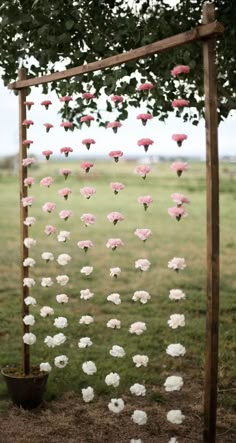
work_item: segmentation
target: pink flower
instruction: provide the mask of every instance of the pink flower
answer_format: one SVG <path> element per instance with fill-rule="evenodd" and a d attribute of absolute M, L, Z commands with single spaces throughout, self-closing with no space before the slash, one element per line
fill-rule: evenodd
<path fill-rule="evenodd" d="M 174 76 L 178 76 L 180 74 L 188 74 L 190 71 L 190 67 L 186 65 L 177 65 L 179 66 L 175 66 L 171 71 L 171 75 Z"/>
<path fill-rule="evenodd" d="M 180 147 L 182 146 L 182 142 L 188 138 L 186 134 L 173 134 L 172 137 L 173 140 L 176 141 L 178 146 Z"/>
<path fill-rule="evenodd" d="M 147 165 L 141 165 L 136 167 L 135 172 L 140 175 L 143 179 L 146 179 L 146 175 L 151 171 L 151 167 Z"/>
<path fill-rule="evenodd" d="M 146 82 L 147 83 L 143 83 L 138 86 L 137 91 L 151 91 L 149 90 L 153 89 L 154 85 L 152 83 Z"/>
<path fill-rule="evenodd" d="M 77 244 L 80 249 L 84 249 L 84 252 L 87 252 L 88 249 L 94 246 L 92 242 L 89 240 L 82 240 L 84 241 L 79 241 Z"/>
<path fill-rule="evenodd" d="M 74 151 L 73 150 L 71 147 L 64 147 L 60 149 L 60 152 L 65 154 L 66 157 L 68 157 L 69 153 Z"/>
<path fill-rule="evenodd" d="M 154 143 L 153 140 L 152 140 L 148 138 L 146 138 L 138 140 L 137 144 L 139 145 L 137 146 L 143 146 L 146 153 L 148 151 L 149 145 L 152 145 Z"/>
<path fill-rule="evenodd" d="M 70 96 L 64 96 L 60 98 L 60 101 L 66 103 L 67 103 L 73 100 L 74 99 Z"/>
<path fill-rule="evenodd" d="M 34 104 L 34 102 L 32 101 L 26 101 L 25 100 L 24 105 L 28 107 L 27 108 L 29 111 Z"/>
<path fill-rule="evenodd" d="M 26 167 L 29 166 L 29 167 L 33 164 L 35 163 L 35 158 L 24 158 L 22 161 L 22 166 Z"/>
<path fill-rule="evenodd" d="M 171 217 L 175 217 L 177 221 L 180 221 L 181 217 L 186 217 L 188 215 L 183 207 L 170 207 L 172 208 L 168 208 L 168 213 Z"/>
<path fill-rule="evenodd" d="M 188 169 L 188 163 L 182 162 L 175 162 L 169 167 L 174 171 L 176 171 L 178 176 L 182 176 L 181 175 L 183 171 L 187 171 Z"/>
<path fill-rule="evenodd" d="M 94 121 L 94 117 L 90 115 L 84 115 L 86 116 L 82 116 L 80 119 L 81 124 L 82 123 L 86 123 L 87 126 L 90 127 L 91 121 Z"/>
<path fill-rule="evenodd" d="M 31 120 L 27 120 L 27 119 L 23 121 L 22 124 L 22 125 L 27 127 L 28 128 L 35 123 Z"/>
<path fill-rule="evenodd" d="M 147 121 L 148 120 L 149 120 L 153 118 L 152 114 L 148 113 L 141 113 L 143 114 L 139 114 L 137 117 L 137 119 L 141 120 L 144 127 L 146 125 Z"/>
<path fill-rule="evenodd" d="M 107 128 L 112 128 L 113 132 L 116 133 L 117 133 L 118 129 L 119 128 L 123 125 L 118 121 L 113 121 L 115 122 L 110 122 L 107 124 Z"/>
<path fill-rule="evenodd" d="M 124 246 L 123 241 L 122 243 L 121 239 L 117 238 L 112 238 L 108 240 L 106 246 L 107 248 L 111 248 L 112 250 L 116 250 L 117 247 Z"/>
<path fill-rule="evenodd" d="M 84 213 L 80 218 L 83 223 L 84 221 L 84 223 L 86 227 L 90 225 L 93 225 L 94 224 L 96 219 L 94 215 L 89 213 Z"/>
<path fill-rule="evenodd" d="M 80 167 L 87 173 L 89 172 L 90 168 L 91 168 L 95 165 L 91 162 L 84 162 L 82 163 L 81 163 Z"/>
<path fill-rule="evenodd" d="M 45 126 L 46 130 L 47 134 L 53 126 L 51 123 L 44 123 L 43 125 Z"/>
<path fill-rule="evenodd" d="M 126 186 L 121 183 L 117 182 L 113 182 L 111 183 L 110 184 L 111 188 L 114 192 L 115 195 L 117 195 L 119 191 L 123 190 L 125 187 Z"/>
<path fill-rule="evenodd" d="M 113 158 L 114 158 L 115 162 L 118 162 L 119 161 L 119 157 L 123 156 L 123 152 L 119 150 L 115 151 L 110 151 L 109 156 Z"/>
<path fill-rule="evenodd" d="M 25 145 L 26 145 L 27 148 L 31 147 L 29 146 L 34 142 L 31 140 L 26 140 L 28 139 L 24 140 L 22 144 Z"/>
<path fill-rule="evenodd" d="M 176 100 L 172 101 L 171 105 L 173 106 L 171 107 L 180 107 L 180 108 L 182 107 L 189 106 L 189 101 L 185 99 L 174 99 Z"/>
<path fill-rule="evenodd" d="M 64 197 L 65 200 L 67 200 L 70 193 L 71 195 L 72 191 L 70 188 L 63 188 L 59 190 L 58 193 L 60 196 Z"/>
<path fill-rule="evenodd" d="M 92 187 L 83 187 L 85 188 L 81 188 L 80 191 L 81 195 L 83 195 L 86 199 L 90 199 L 91 196 L 96 193 L 96 189 Z"/>
<path fill-rule="evenodd" d="M 82 98 L 88 101 L 94 99 L 95 97 L 95 95 L 89 92 L 86 92 L 82 94 Z"/>
<path fill-rule="evenodd" d="M 152 231 L 150 229 L 144 228 L 137 228 L 134 233 L 138 238 L 145 242 L 149 236 L 150 237 L 152 235 Z"/>
<path fill-rule="evenodd" d="M 117 212 L 112 212 L 107 215 L 107 219 L 115 225 L 116 225 L 118 221 L 122 221 L 124 220 L 124 216 L 121 213 Z"/>
<path fill-rule="evenodd" d="M 147 195 L 148 196 L 139 196 L 137 200 L 139 204 L 140 203 L 143 204 L 145 212 L 147 210 L 149 205 L 153 202 L 153 198 L 151 196 Z"/>
<path fill-rule="evenodd" d="M 34 183 L 34 178 L 32 177 L 28 177 L 24 179 L 24 186 L 28 186 L 30 188 Z"/>
<path fill-rule="evenodd" d="M 52 103 L 50 100 L 45 100 L 40 103 L 42 104 L 40 105 L 45 106 L 46 111 Z"/>
<path fill-rule="evenodd" d="M 49 150 L 44 150 L 46 151 L 42 151 L 42 153 L 45 157 L 48 161 L 50 157 L 53 153 L 53 151 Z"/>
<path fill-rule="evenodd" d="M 45 213 L 46 212 L 50 213 L 55 210 L 56 206 L 56 204 L 51 202 L 47 202 L 43 205 L 42 209 Z"/>
<path fill-rule="evenodd" d="M 115 95 L 111 96 L 111 101 L 115 103 L 115 107 L 118 107 L 119 103 L 121 103 L 125 100 L 124 99 L 122 96 L 118 95 Z"/>
<path fill-rule="evenodd" d="M 25 197 L 21 199 L 23 207 L 25 207 L 32 206 L 34 199 L 34 197 L 30 196 L 26 196 L 28 197 Z"/>
<path fill-rule="evenodd" d="M 68 121 L 65 121 L 61 123 L 60 126 L 63 127 L 64 127 L 65 131 L 68 131 L 68 129 L 73 127 L 73 123 L 72 123 Z"/>
<path fill-rule="evenodd" d="M 84 139 L 83 141 L 82 139 L 82 144 L 86 145 L 86 147 L 89 151 L 91 144 L 95 144 L 96 143 L 94 139 Z"/>
<path fill-rule="evenodd" d="M 190 203 L 190 200 L 182 194 L 180 193 L 173 193 L 171 196 L 172 200 L 178 205 L 176 206 L 180 206 L 185 203 L 188 204 Z"/>
<path fill-rule="evenodd" d="M 66 220 L 70 217 L 73 216 L 73 212 L 70 210 L 62 210 L 61 212 L 60 210 L 59 217 L 62 219 Z"/>
<path fill-rule="evenodd" d="M 72 170 L 67 168 L 64 168 L 60 169 L 59 173 L 65 177 L 66 180 L 68 177 L 72 172 Z"/>
<path fill-rule="evenodd" d="M 53 178 L 51 177 L 45 177 L 41 179 L 40 184 L 42 186 L 49 187 L 51 186 L 53 182 Z"/>
<path fill-rule="evenodd" d="M 46 225 L 44 231 L 46 235 L 50 235 L 56 232 L 56 228 L 52 225 Z"/>

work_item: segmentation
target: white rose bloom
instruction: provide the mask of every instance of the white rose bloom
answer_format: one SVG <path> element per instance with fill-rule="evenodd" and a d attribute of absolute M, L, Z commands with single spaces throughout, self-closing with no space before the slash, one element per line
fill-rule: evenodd
<path fill-rule="evenodd" d="M 93 271 L 93 267 L 91 266 L 85 266 L 80 269 L 80 273 L 85 274 L 86 276 L 90 275 Z"/>
<path fill-rule="evenodd" d="M 44 362 L 40 363 L 40 371 L 47 372 L 51 372 L 52 368 L 50 364 L 47 362 Z"/>
<path fill-rule="evenodd" d="M 35 298 L 30 296 L 28 296 L 24 299 L 24 303 L 28 306 L 30 305 L 34 306 L 38 303 L 37 302 Z"/>
<path fill-rule="evenodd" d="M 36 219 L 37 218 L 33 217 L 28 216 L 30 217 L 26 217 L 24 221 L 24 224 L 27 226 L 31 226 L 35 224 L 36 220 Z"/>
<path fill-rule="evenodd" d="M 117 319 L 111 319 L 107 322 L 106 326 L 109 328 L 116 329 L 120 329 L 121 325 L 121 321 Z"/>
<path fill-rule="evenodd" d="M 30 315 L 25 315 L 23 319 L 24 324 L 27 325 L 33 326 L 35 323 L 35 319 L 33 315 L 29 314 Z"/>
<path fill-rule="evenodd" d="M 186 348 L 182 345 L 178 343 L 174 344 L 170 344 L 166 349 L 166 353 L 171 356 L 174 357 L 184 356 L 186 352 Z"/>
<path fill-rule="evenodd" d="M 81 348 L 86 348 L 92 346 L 93 343 L 89 337 L 84 337 L 80 338 L 80 339 L 78 343 L 78 347 Z"/>
<path fill-rule="evenodd" d="M 134 292 L 134 294 L 132 298 L 135 301 L 140 301 L 140 303 L 145 304 L 151 299 L 151 298 L 150 294 L 146 291 L 145 291 L 141 290 L 143 291 L 138 291 Z"/>
<path fill-rule="evenodd" d="M 148 270 L 151 264 L 149 260 L 145 259 L 137 259 L 139 260 L 135 261 L 135 268 L 138 269 L 139 269 L 144 272 Z"/>
<path fill-rule="evenodd" d="M 88 375 L 92 375 L 97 372 L 97 369 L 95 363 L 91 361 L 87 361 L 82 364 L 82 369 L 84 373 Z"/>
<path fill-rule="evenodd" d="M 144 385 L 137 383 L 136 383 L 130 387 L 130 390 L 131 394 L 138 396 L 145 396 L 146 394 L 146 389 Z"/>
<path fill-rule="evenodd" d="M 186 417 L 182 414 L 181 410 L 170 410 L 167 414 L 167 420 L 170 422 L 174 424 L 181 424 L 185 418 Z"/>
<path fill-rule="evenodd" d="M 54 259 L 54 255 L 50 252 L 44 252 L 41 254 L 41 258 L 47 262 L 55 260 Z"/>
<path fill-rule="evenodd" d="M 28 286 L 26 287 L 30 288 L 36 284 L 34 279 L 32 278 L 24 278 L 23 281 L 23 286 Z"/>
<path fill-rule="evenodd" d="M 114 373 L 112 372 L 108 374 L 105 378 L 105 382 L 107 385 L 108 386 L 118 387 L 120 382 L 120 377 L 118 373 Z"/>
<path fill-rule="evenodd" d="M 139 322 L 141 321 L 137 322 L 136 322 L 132 324 L 131 325 L 129 329 L 129 332 L 132 334 L 140 335 L 145 331 L 146 331 L 147 327 L 146 329 L 146 324 L 143 322 Z"/>
<path fill-rule="evenodd" d="M 59 303 L 63 304 L 68 302 L 69 298 L 66 294 L 60 294 L 56 295 L 56 301 Z"/>
<path fill-rule="evenodd" d="M 120 294 L 116 293 L 111 293 L 113 294 L 108 295 L 107 300 L 112 302 L 116 305 L 122 304 L 121 303 Z"/>
<path fill-rule="evenodd" d="M 66 337 L 63 333 L 59 333 L 57 334 L 56 334 L 52 337 L 54 345 L 55 346 L 60 346 L 60 345 L 65 343 L 66 339 Z"/>
<path fill-rule="evenodd" d="M 136 354 L 138 355 L 133 356 L 132 359 L 134 363 L 137 366 L 135 367 L 140 367 L 142 366 L 147 367 L 149 361 L 149 357 L 145 355 L 140 355 Z"/>
<path fill-rule="evenodd" d="M 36 262 L 33 258 L 27 257 L 29 258 L 26 258 L 23 262 L 23 266 L 26 267 L 31 267 L 35 266 Z"/>
<path fill-rule="evenodd" d="M 44 343 L 50 348 L 54 348 L 55 346 L 55 345 L 53 337 L 49 336 L 48 336 L 44 339 Z"/>
<path fill-rule="evenodd" d="M 24 239 L 24 243 L 25 247 L 29 249 L 30 248 L 33 246 L 37 245 L 35 244 L 37 243 L 35 239 L 28 237 Z"/>
<path fill-rule="evenodd" d="M 183 378 L 179 376 L 169 376 L 165 381 L 164 385 L 165 389 L 167 392 L 178 391 L 181 389 L 184 383 L 183 380 Z"/>
<path fill-rule="evenodd" d="M 110 404 L 109 402 L 108 407 L 110 411 L 115 413 L 119 413 L 124 409 L 125 405 L 123 399 L 119 398 L 120 399 L 111 399 Z"/>
<path fill-rule="evenodd" d="M 41 286 L 44 287 L 51 287 L 53 285 L 53 281 L 51 277 L 45 277 L 43 278 L 42 278 L 41 282 Z"/>
<path fill-rule="evenodd" d="M 125 350 L 121 346 L 117 345 L 113 345 L 111 350 L 109 352 L 110 355 L 114 357 L 120 358 L 124 357 L 126 353 L 125 354 Z"/>
<path fill-rule="evenodd" d="M 170 289 L 169 295 L 169 299 L 174 300 L 178 300 L 185 299 L 186 297 L 185 293 L 182 290 L 178 289 L 172 289 L 171 291 Z"/>
<path fill-rule="evenodd" d="M 70 238 L 70 232 L 68 231 L 60 231 L 60 232 L 57 236 L 58 243 L 59 242 L 64 242 L 68 239 Z"/>
<path fill-rule="evenodd" d="M 183 258 L 178 257 L 174 257 L 173 259 L 168 262 L 168 268 L 173 269 L 176 271 L 182 270 L 186 268 L 186 266 L 185 259 Z"/>
<path fill-rule="evenodd" d="M 56 357 L 55 356 L 54 362 L 55 366 L 57 366 L 59 368 L 63 368 L 67 365 L 69 360 L 67 356 L 63 355 L 61 355 Z"/>
<path fill-rule="evenodd" d="M 169 327 L 173 329 L 177 329 L 179 327 L 184 327 L 185 325 L 185 318 L 184 314 L 172 314 L 169 319 L 167 323 L 168 323 Z"/>
<path fill-rule="evenodd" d="M 86 388 L 85 388 L 81 390 L 83 398 L 83 400 L 87 403 L 93 400 L 95 395 L 94 393 L 94 389 L 92 387 L 88 387 Z"/>
<path fill-rule="evenodd" d="M 56 277 L 57 283 L 61 285 L 61 286 L 65 286 L 69 281 L 69 277 L 66 275 L 60 275 Z"/>
<path fill-rule="evenodd" d="M 133 422 L 139 425 L 143 425 L 146 424 L 147 420 L 147 416 L 146 412 L 139 410 L 135 410 L 132 415 L 132 418 Z"/>
<path fill-rule="evenodd" d="M 113 267 L 115 268 L 110 268 L 110 276 L 113 277 L 117 278 L 121 273 L 121 269 L 118 267 Z"/>
<path fill-rule="evenodd" d="M 87 289 L 84 289 L 86 290 L 81 290 L 80 293 L 81 294 L 80 297 L 82 299 L 87 300 L 93 297 L 94 295 L 95 294 L 89 291 L 91 290 Z"/>
<path fill-rule="evenodd" d="M 37 340 L 36 336 L 32 333 L 25 333 L 23 336 L 23 342 L 28 345 L 33 345 L 36 341 Z"/>
<path fill-rule="evenodd" d="M 57 262 L 62 266 L 64 266 L 68 264 L 71 259 L 71 256 L 69 254 L 63 253 L 65 254 L 60 254 L 57 259 Z"/>
<path fill-rule="evenodd" d="M 40 311 L 40 316 L 45 318 L 46 317 L 52 315 L 54 315 L 54 309 L 48 306 L 45 306 L 41 308 Z"/>
<path fill-rule="evenodd" d="M 67 318 L 63 317 L 57 317 L 59 318 L 55 318 L 54 322 L 54 326 L 58 328 L 66 328 L 68 326 L 68 322 Z"/>
<path fill-rule="evenodd" d="M 88 315 L 85 315 L 81 317 L 79 321 L 80 324 L 84 324 L 88 325 L 94 322 L 94 318 L 92 316 Z"/>

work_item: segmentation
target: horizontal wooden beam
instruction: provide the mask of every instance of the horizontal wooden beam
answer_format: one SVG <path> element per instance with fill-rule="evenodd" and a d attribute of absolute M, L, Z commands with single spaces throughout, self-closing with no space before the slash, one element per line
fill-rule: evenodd
<path fill-rule="evenodd" d="M 115 66 L 141 58 L 186 44 L 203 39 L 209 38 L 217 34 L 223 33 L 224 27 L 221 23 L 214 21 L 215 22 L 199 26 L 193 29 L 144 46 L 136 49 L 87 64 L 72 68 L 59 72 L 38 77 L 26 79 L 27 80 L 19 80 L 8 85 L 8 89 L 20 89 L 31 86 L 38 85 L 73 77 L 79 75 Z"/>

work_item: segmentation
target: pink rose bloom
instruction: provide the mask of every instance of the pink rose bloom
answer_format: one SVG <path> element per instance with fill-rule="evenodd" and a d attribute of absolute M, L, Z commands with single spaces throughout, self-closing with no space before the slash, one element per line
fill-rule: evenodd
<path fill-rule="evenodd" d="M 24 179 L 24 186 L 28 186 L 30 188 L 34 183 L 34 178 L 32 177 L 28 177 Z"/>
<path fill-rule="evenodd" d="M 137 146 L 143 146 L 146 153 L 148 150 L 149 146 L 153 144 L 154 143 L 153 140 L 152 140 L 148 138 L 146 138 L 138 140 L 137 144 L 139 145 Z"/>
<path fill-rule="evenodd" d="M 50 157 L 53 153 L 53 151 L 49 150 L 44 150 L 46 151 L 42 151 L 42 153 L 45 157 L 48 161 Z"/>
<path fill-rule="evenodd" d="M 118 121 L 113 121 L 115 122 L 110 122 L 107 124 L 107 128 L 112 128 L 113 132 L 116 133 L 117 133 L 118 129 L 119 128 L 123 125 Z"/>
<path fill-rule="evenodd" d="M 34 197 L 30 196 L 26 196 L 28 197 L 25 197 L 21 199 L 23 207 L 25 207 L 32 206 L 34 199 Z"/>
<path fill-rule="evenodd" d="M 83 223 L 84 223 L 86 227 L 90 225 L 93 225 L 94 224 L 96 219 L 94 215 L 89 213 L 84 213 L 80 218 Z"/>
<path fill-rule="evenodd" d="M 70 174 L 71 176 L 72 170 L 67 168 L 63 168 L 61 169 L 60 169 L 59 173 L 65 177 L 66 180 Z"/>
<path fill-rule="evenodd" d="M 41 186 L 50 187 L 52 185 L 53 181 L 52 177 L 45 177 L 41 179 L 40 184 Z"/>
<path fill-rule="evenodd" d="M 69 153 L 74 151 L 73 150 L 71 147 L 64 147 L 60 149 L 60 153 L 64 153 L 67 158 L 69 154 Z"/>
<path fill-rule="evenodd" d="M 29 167 L 33 164 L 35 163 L 35 158 L 24 158 L 22 161 L 22 166 L 25 167 L 29 166 Z"/>
<path fill-rule="evenodd" d="M 190 203 L 190 200 L 182 194 L 180 193 L 173 193 L 171 196 L 172 200 L 179 206 L 180 206 L 185 203 L 188 204 Z"/>
<path fill-rule="evenodd" d="M 50 100 L 45 100 L 40 103 L 42 104 L 40 105 L 45 106 L 46 111 L 52 103 Z"/>
<path fill-rule="evenodd" d="M 117 182 L 113 182 L 111 183 L 110 184 L 111 188 L 114 192 L 115 195 L 117 195 L 119 191 L 123 190 L 125 187 L 126 186 L 121 183 Z"/>
<path fill-rule="evenodd" d="M 180 147 L 182 146 L 182 142 L 188 138 L 186 134 L 173 134 L 172 137 L 173 140 L 176 141 L 178 146 Z"/>
<path fill-rule="evenodd" d="M 74 99 L 70 96 L 64 96 L 60 98 L 60 101 L 66 103 L 67 103 L 73 100 Z"/>
<path fill-rule="evenodd" d="M 46 225 L 44 231 L 46 235 L 50 235 L 56 232 L 56 228 L 52 225 Z"/>
<path fill-rule="evenodd" d="M 87 199 L 91 198 L 90 197 L 96 193 L 96 189 L 92 187 L 83 187 L 85 188 L 81 188 L 80 191 L 81 195 L 82 195 Z"/>
<path fill-rule="evenodd" d="M 173 171 L 177 172 L 177 175 L 180 176 L 181 176 L 183 171 L 187 171 L 188 169 L 188 163 L 182 162 L 175 162 L 173 163 L 172 163 L 170 167 Z"/>
<path fill-rule="evenodd" d="M 171 75 L 174 76 L 178 76 L 180 74 L 188 74 L 190 71 L 190 67 L 186 65 L 179 65 L 175 67 L 171 70 Z"/>
<path fill-rule="evenodd" d="M 51 202 L 47 202 L 43 205 L 42 209 L 45 213 L 46 212 L 50 213 L 55 210 L 56 206 L 56 204 Z"/>
<path fill-rule="evenodd" d="M 175 99 L 177 100 L 173 100 L 171 104 L 173 108 L 174 107 L 181 107 L 179 108 L 187 106 L 188 108 L 189 104 L 189 101 L 185 99 Z"/>
<path fill-rule="evenodd" d="M 82 98 L 88 101 L 95 98 L 95 95 L 89 92 L 86 92 L 82 94 Z"/>
<path fill-rule="evenodd" d="M 147 83 L 143 83 L 138 86 L 137 91 L 148 91 L 152 89 L 153 89 L 154 85 L 151 83 L 149 82 L 145 82 Z"/>
<path fill-rule="evenodd" d="M 116 250 L 117 247 L 124 246 L 124 243 L 120 240 L 122 239 L 116 238 L 112 238 L 107 241 L 106 246 L 107 248 L 111 248 L 112 250 Z"/>
<path fill-rule="evenodd" d="M 148 196 L 139 196 L 137 200 L 139 204 L 140 203 L 143 204 L 145 212 L 147 210 L 149 205 L 153 202 L 153 198 L 151 196 L 147 195 Z"/>
<path fill-rule="evenodd" d="M 115 151 L 110 151 L 109 155 L 112 159 L 113 157 L 116 163 L 117 162 L 119 161 L 119 157 L 123 156 L 123 152 L 119 150 Z"/>
<path fill-rule="evenodd" d="M 27 108 L 29 111 L 34 104 L 34 102 L 32 101 L 26 101 L 25 100 L 24 105 L 28 107 Z"/>
<path fill-rule="evenodd" d="M 143 126 L 145 126 L 147 122 L 147 120 L 149 120 L 153 118 L 152 114 L 148 113 L 141 113 L 143 114 L 139 114 L 136 118 L 142 121 Z"/>
<path fill-rule="evenodd" d="M 112 96 L 111 97 L 111 101 L 114 102 L 116 108 L 117 106 L 118 108 L 119 103 L 121 103 L 125 100 L 124 99 L 122 96 L 118 95 L 114 95 Z"/>
<path fill-rule="evenodd" d="M 70 193 L 71 195 L 72 191 L 70 188 L 63 188 L 59 190 L 58 193 L 60 196 L 64 197 L 65 200 L 67 200 Z"/>
<path fill-rule="evenodd" d="M 43 125 L 45 126 L 46 130 L 47 134 L 53 126 L 51 123 L 44 123 Z"/>
<path fill-rule="evenodd" d="M 66 220 L 70 217 L 73 216 L 73 212 L 70 210 L 62 210 L 61 212 L 60 210 L 59 217 L 62 219 Z"/>
<path fill-rule="evenodd" d="M 63 127 L 64 127 L 65 131 L 68 131 L 68 129 L 73 127 L 73 123 L 72 123 L 68 121 L 65 121 L 61 123 L 60 126 Z"/>
<path fill-rule="evenodd" d="M 144 228 L 137 228 L 134 233 L 138 238 L 145 242 L 149 236 L 150 237 L 152 235 L 152 231 L 150 229 Z"/>
<path fill-rule="evenodd" d="M 107 219 L 115 225 L 116 225 L 118 221 L 122 221 L 124 220 L 124 216 L 121 213 L 117 212 L 112 212 L 107 215 Z"/>
<path fill-rule="evenodd" d="M 188 215 L 183 207 L 171 207 L 173 208 L 168 208 L 168 213 L 171 217 L 175 217 L 177 221 L 181 221 L 179 220 L 183 217 L 186 217 Z"/>
<path fill-rule="evenodd" d="M 77 244 L 80 249 L 84 249 L 84 250 L 86 253 L 88 249 L 94 246 L 92 242 L 89 240 L 82 240 L 84 241 L 79 241 Z"/>
<path fill-rule="evenodd" d="M 146 175 L 151 171 L 151 167 L 146 165 L 141 165 L 136 167 L 135 172 L 140 175 L 143 179 L 146 179 Z"/>
<path fill-rule="evenodd" d="M 94 139 L 83 139 L 82 142 L 82 144 L 86 145 L 86 147 L 89 151 L 91 144 L 95 144 L 96 143 Z"/>
<path fill-rule="evenodd" d="M 22 144 L 25 145 L 26 145 L 27 148 L 31 147 L 29 146 L 34 142 L 31 140 L 26 140 L 28 139 L 24 140 Z"/>
<path fill-rule="evenodd" d="M 28 128 L 35 123 L 31 120 L 29 120 L 25 119 L 22 123 L 22 125 L 27 127 Z"/>
<path fill-rule="evenodd" d="M 80 119 L 81 124 L 82 123 L 86 123 L 86 124 L 89 128 L 91 124 L 91 121 L 94 121 L 94 117 L 90 115 L 84 115 L 86 116 L 82 116 Z"/>

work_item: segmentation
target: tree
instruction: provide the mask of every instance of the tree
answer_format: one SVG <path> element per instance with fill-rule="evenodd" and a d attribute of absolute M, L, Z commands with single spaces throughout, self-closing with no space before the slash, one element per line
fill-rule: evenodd
<path fill-rule="evenodd" d="M 1 52 L 0 57 L 0 66 L 3 70 L 3 79 L 5 84 L 16 79 L 20 59 L 25 66 L 29 66 L 29 59 L 32 55 L 37 61 L 29 67 L 28 74 L 34 76 L 56 71 L 55 63 L 66 58 L 68 68 L 91 62 L 136 48 L 192 28 L 200 24 L 203 0 L 181 0 L 174 10 L 163 0 L 125 0 L 2 0 L 0 29 Z M 139 106 L 139 95 L 136 90 L 139 82 L 150 81 L 156 85 L 149 98 L 147 107 L 163 121 L 172 109 L 170 103 L 177 96 L 187 98 L 196 109 L 192 114 L 184 113 L 183 118 L 197 124 L 204 111 L 202 72 L 202 48 L 200 43 L 194 43 L 174 50 L 151 56 L 141 60 L 101 72 L 91 73 L 70 80 L 51 84 L 52 88 L 60 95 L 70 94 L 74 92 L 80 93 L 93 87 L 97 96 L 103 91 L 108 95 L 114 93 L 122 95 L 126 93 L 129 98 L 121 106 L 119 119 L 127 118 L 127 105 Z M 236 109 L 236 94 L 235 90 L 236 78 L 236 59 L 235 55 L 236 39 L 235 19 L 236 15 L 236 0 L 215 0 L 217 19 L 225 24 L 225 32 L 218 44 L 218 77 L 219 115 L 221 119 L 226 118 L 231 109 Z M 177 64 L 187 64 L 192 68 L 185 85 L 179 82 L 177 86 L 169 71 Z M 85 110 L 83 100 L 78 96 L 75 109 L 67 108 L 68 118 L 77 119 Z M 111 104 L 107 99 L 107 110 L 111 112 Z M 98 112 L 98 121 L 102 117 Z"/>

